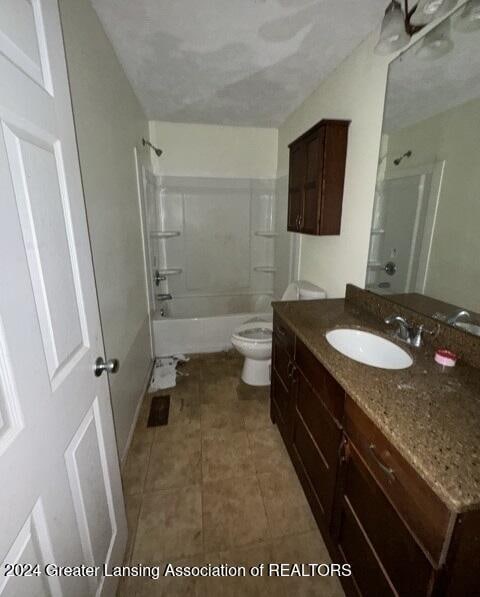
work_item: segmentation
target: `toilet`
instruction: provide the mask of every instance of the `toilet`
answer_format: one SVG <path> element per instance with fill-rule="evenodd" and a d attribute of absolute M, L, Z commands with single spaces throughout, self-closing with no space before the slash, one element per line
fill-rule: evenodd
<path fill-rule="evenodd" d="M 246 384 L 254 386 L 268 386 L 270 382 L 270 377 L 273 327 L 272 322 L 258 318 L 254 318 L 247 321 L 234 330 L 231 341 L 236 350 L 245 357 L 241 377 Z M 323 289 L 307 281 L 295 281 L 288 286 L 282 297 L 281 301 L 300 300 L 309 300 L 326 299 L 326 294 Z"/>

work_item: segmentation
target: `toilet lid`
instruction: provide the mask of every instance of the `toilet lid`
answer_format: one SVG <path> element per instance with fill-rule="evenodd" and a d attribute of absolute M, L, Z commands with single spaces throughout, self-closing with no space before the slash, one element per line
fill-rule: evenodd
<path fill-rule="evenodd" d="M 242 340 L 248 340 L 260 343 L 268 343 L 272 341 L 272 324 L 267 322 L 259 321 L 242 325 L 234 331 L 234 336 Z"/>

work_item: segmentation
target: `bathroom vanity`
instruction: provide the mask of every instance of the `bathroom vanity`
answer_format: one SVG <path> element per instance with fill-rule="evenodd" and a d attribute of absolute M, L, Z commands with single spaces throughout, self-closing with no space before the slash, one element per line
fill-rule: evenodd
<path fill-rule="evenodd" d="M 277 425 L 333 560 L 351 564 L 353 575 L 341 579 L 348 595 L 375 596 L 480 595 L 480 576 L 476 568 L 480 554 L 480 468 L 478 454 L 480 447 L 480 370 L 462 363 L 447 373 L 434 363 L 431 346 L 409 350 L 414 360 L 412 367 L 397 371 L 379 369 L 355 362 L 333 349 L 325 338 L 326 331 L 340 327 L 361 328 L 392 339 L 392 333 L 381 320 L 350 298 L 344 300 L 274 303 L 271 403 L 271 418 Z"/>

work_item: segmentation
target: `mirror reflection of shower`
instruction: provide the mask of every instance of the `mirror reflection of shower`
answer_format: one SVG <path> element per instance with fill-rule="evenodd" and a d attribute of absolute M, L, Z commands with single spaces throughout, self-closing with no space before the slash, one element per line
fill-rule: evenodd
<path fill-rule="evenodd" d="M 424 292 L 431 251 L 432 238 L 440 193 L 441 176 L 444 163 L 432 163 L 409 168 L 405 166 L 397 170 L 397 168 L 410 151 L 399 157 L 393 160 L 394 168 L 387 169 L 377 184 L 366 281 L 367 288 L 383 294 L 392 294 L 414 292 Z"/>

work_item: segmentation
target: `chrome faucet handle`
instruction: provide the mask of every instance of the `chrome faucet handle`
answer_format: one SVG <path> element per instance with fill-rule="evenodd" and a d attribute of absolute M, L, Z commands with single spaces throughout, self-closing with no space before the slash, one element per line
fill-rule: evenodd
<path fill-rule="evenodd" d="M 421 347 L 423 340 L 424 325 L 422 324 L 416 328 L 414 335 L 412 335 L 411 340 L 411 345 L 417 348 Z"/>
<path fill-rule="evenodd" d="M 413 346 L 417 348 L 421 347 L 423 343 L 423 334 L 434 336 L 439 330 L 431 330 L 425 329 L 424 324 L 421 324 L 416 328 L 411 336 L 410 343 Z"/>

